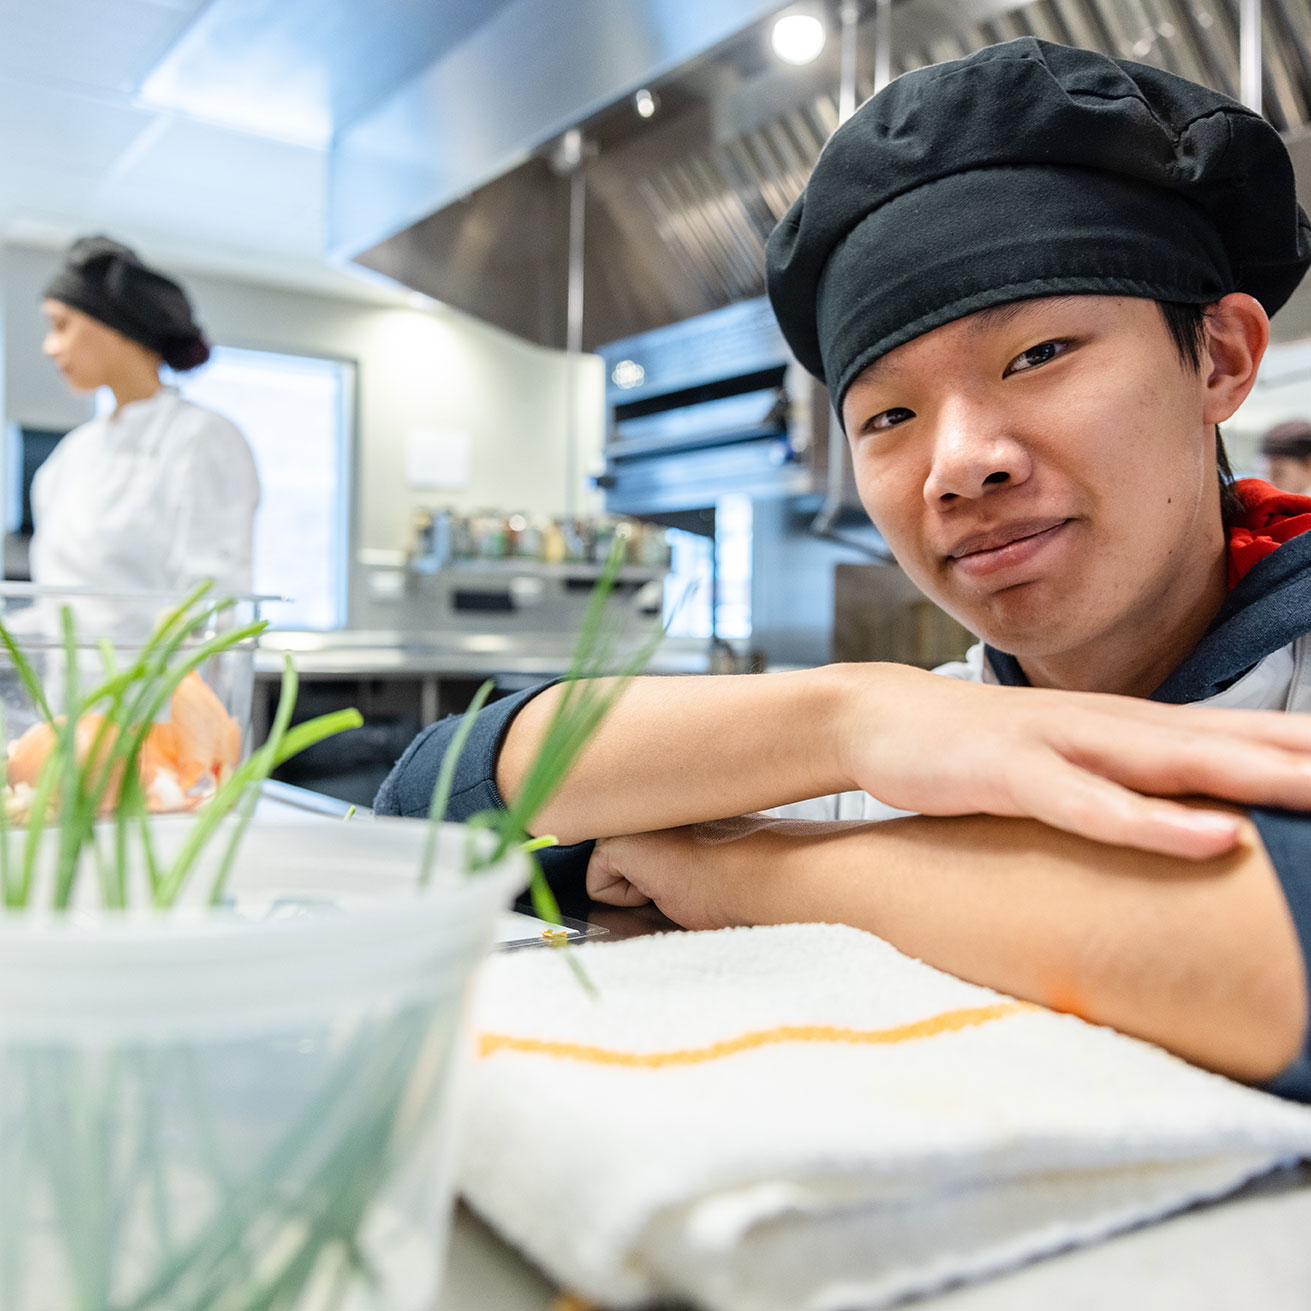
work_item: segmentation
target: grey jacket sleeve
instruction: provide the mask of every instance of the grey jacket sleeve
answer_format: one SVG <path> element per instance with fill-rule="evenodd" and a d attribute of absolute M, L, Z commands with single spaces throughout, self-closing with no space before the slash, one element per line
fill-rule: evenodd
<path fill-rule="evenodd" d="M 1249 813 L 1258 830 L 1281 884 L 1300 942 L 1304 962 L 1311 978 L 1311 814 L 1256 808 L 1252 808 Z M 1294 1100 L 1311 1102 L 1311 1042 L 1305 1034 L 1302 1048 L 1297 1058 L 1278 1076 L 1263 1086 L 1269 1091 Z"/>
<path fill-rule="evenodd" d="M 548 682 L 493 702 L 479 713 L 457 764 L 446 819 L 462 822 L 479 811 L 506 809 L 495 783 L 495 769 L 499 751 L 514 715 L 534 696 L 554 684 Z M 428 727 L 417 736 L 391 770 L 374 799 L 374 809 L 377 814 L 413 817 L 427 817 L 432 792 L 441 763 L 463 717 L 454 714 Z M 581 885 L 593 844 L 587 842 L 565 847 L 547 848 L 536 855 L 548 878 Z"/>

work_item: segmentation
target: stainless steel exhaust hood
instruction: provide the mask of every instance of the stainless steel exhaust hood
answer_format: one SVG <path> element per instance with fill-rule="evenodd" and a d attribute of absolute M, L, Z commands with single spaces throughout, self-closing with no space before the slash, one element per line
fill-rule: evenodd
<path fill-rule="evenodd" d="M 664 107 L 652 121 L 638 118 L 627 98 L 581 123 L 587 141 L 583 343 L 584 349 L 762 294 L 763 240 L 803 185 L 824 141 L 838 123 L 836 49 L 806 70 L 782 69 L 765 52 L 763 34 L 753 28 L 655 85 Z M 360 263 L 545 346 L 565 346 L 569 183 L 542 154 L 355 257 Z M 1240 88 L 1239 0 L 899 0 L 892 13 L 892 75 L 1027 34 L 1153 63 L 1236 96 Z M 1311 123 L 1311 0 L 1263 0 L 1263 112 L 1278 129 L 1296 137 Z M 871 93 L 873 21 L 861 21 L 858 99 Z"/>

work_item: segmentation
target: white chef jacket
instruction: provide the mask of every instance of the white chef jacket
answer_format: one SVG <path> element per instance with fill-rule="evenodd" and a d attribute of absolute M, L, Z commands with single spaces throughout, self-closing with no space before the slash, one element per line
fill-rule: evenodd
<path fill-rule="evenodd" d="M 30 557 L 33 582 L 53 586 L 184 591 L 205 577 L 215 579 L 214 596 L 251 591 L 254 516 L 260 497 L 255 461 L 242 434 L 228 419 L 184 400 L 174 388 L 165 387 L 149 398 L 128 403 L 113 414 L 96 417 L 65 435 L 34 477 L 32 495 L 35 530 Z"/>

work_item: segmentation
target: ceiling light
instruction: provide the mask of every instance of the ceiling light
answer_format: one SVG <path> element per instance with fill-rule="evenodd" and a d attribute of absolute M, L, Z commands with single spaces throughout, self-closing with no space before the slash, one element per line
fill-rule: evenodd
<path fill-rule="evenodd" d="M 643 88 L 637 91 L 634 96 L 634 107 L 639 116 L 643 118 L 649 118 L 654 115 L 658 107 L 657 97 L 649 89 Z"/>
<path fill-rule="evenodd" d="M 628 359 L 618 361 L 611 373 L 611 381 L 617 386 L 623 389 L 631 389 L 639 386 L 645 381 L 645 371 L 641 363 Z"/>
<path fill-rule="evenodd" d="M 782 61 L 796 65 L 803 65 L 814 61 L 823 50 L 826 40 L 826 32 L 823 24 L 818 17 L 810 13 L 790 13 L 778 18 L 773 25 L 771 40 L 774 52 Z"/>

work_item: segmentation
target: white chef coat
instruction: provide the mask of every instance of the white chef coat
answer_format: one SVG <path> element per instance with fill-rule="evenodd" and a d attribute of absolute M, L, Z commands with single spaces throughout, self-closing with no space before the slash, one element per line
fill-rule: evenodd
<path fill-rule="evenodd" d="M 215 579 L 215 596 L 251 591 L 254 516 L 260 495 L 255 461 L 242 434 L 228 419 L 184 400 L 174 388 L 165 387 L 151 397 L 125 404 L 117 412 L 90 420 L 65 436 L 35 475 L 32 491 L 35 532 L 30 555 L 33 581 L 50 586 L 184 591 L 205 577 Z"/>

